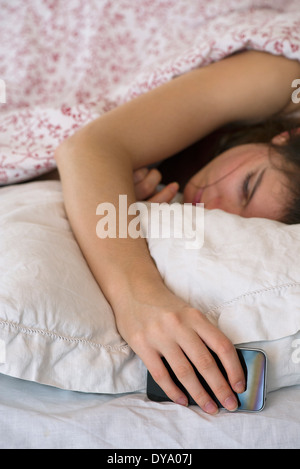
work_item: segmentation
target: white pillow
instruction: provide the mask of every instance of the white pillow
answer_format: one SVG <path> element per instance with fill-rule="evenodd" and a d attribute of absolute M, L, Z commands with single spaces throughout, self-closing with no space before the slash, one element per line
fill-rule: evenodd
<path fill-rule="evenodd" d="M 145 387 L 145 370 L 142 363 L 120 336 L 116 328 L 113 312 L 91 274 L 71 231 L 65 214 L 60 182 L 55 181 L 21 184 L 0 189 L 0 338 L 5 344 L 5 363 L 0 364 L 0 372 L 12 376 L 71 390 L 104 393 L 117 393 L 134 391 Z"/>
<path fill-rule="evenodd" d="M 218 210 L 204 210 L 204 243 L 200 249 L 187 249 L 187 236 L 171 236 L 166 238 L 148 237 L 149 249 L 164 280 L 169 288 L 202 312 L 228 336 L 233 344 L 264 349 L 268 357 L 268 391 L 274 390 L 281 387 L 300 383 L 300 272 L 299 263 L 300 241 L 300 225 L 287 225 L 271 220 L 255 218 L 247 219 Z M 193 214 L 186 213 L 180 218 L 186 220 L 196 233 L 195 219 L 201 215 L 203 208 L 194 208 Z M 151 211 L 141 218 L 144 233 L 147 233 Z M 168 224 L 169 210 L 166 205 L 162 210 L 162 219 Z M 181 221 L 178 217 L 173 226 L 177 233 L 181 233 Z M 186 209 L 181 205 L 182 213 Z M 198 241 L 202 237 L 197 233 Z"/>
<path fill-rule="evenodd" d="M 5 374 L 62 388 L 86 392 L 117 393 L 135 391 L 146 388 L 146 371 L 144 365 L 118 334 L 112 311 L 91 274 L 71 231 L 65 214 L 60 182 L 55 181 L 29 183 L 0 189 L 0 340 L 5 349 L 5 356 L 0 371 Z M 173 238 L 160 239 L 148 238 L 149 249 L 169 287 L 202 311 L 227 334 L 234 343 L 250 343 L 266 350 L 269 355 L 269 390 L 300 383 L 299 366 L 297 362 L 297 334 L 300 329 L 300 287 L 297 257 L 300 235 L 300 226 L 286 226 L 276 222 L 258 219 L 247 220 L 218 211 L 205 211 L 205 243 L 200 249 L 186 249 L 185 239 Z M 141 216 L 143 230 L 147 223 L 147 216 Z"/>

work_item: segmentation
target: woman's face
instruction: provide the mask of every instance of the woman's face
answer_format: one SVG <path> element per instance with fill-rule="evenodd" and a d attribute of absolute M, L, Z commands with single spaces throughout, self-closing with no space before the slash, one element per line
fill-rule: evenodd
<path fill-rule="evenodd" d="M 234 147 L 219 155 L 191 178 L 184 189 L 184 203 L 204 203 L 205 209 L 219 209 L 245 217 L 258 217 L 278 220 L 282 217 L 288 198 L 288 191 L 285 186 L 286 177 L 271 164 L 268 146 L 263 144 L 247 144 Z"/>

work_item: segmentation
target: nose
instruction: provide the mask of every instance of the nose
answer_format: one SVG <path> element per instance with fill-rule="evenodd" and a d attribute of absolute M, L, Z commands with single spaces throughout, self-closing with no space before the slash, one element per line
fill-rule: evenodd
<path fill-rule="evenodd" d="M 238 209 L 232 201 L 227 197 L 220 196 L 216 196 L 209 199 L 205 202 L 204 203 L 204 208 L 209 209 L 207 210 L 219 209 L 229 213 L 236 214 L 238 214 Z"/>

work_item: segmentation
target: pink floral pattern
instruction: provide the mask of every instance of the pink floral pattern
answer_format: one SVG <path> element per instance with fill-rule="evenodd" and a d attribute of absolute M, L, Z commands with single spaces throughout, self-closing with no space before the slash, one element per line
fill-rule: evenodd
<path fill-rule="evenodd" d="M 298 0 L 229 0 L 225 2 L 218 0 L 65 0 L 3 0 L 1 4 L 0 27 L 0 77 L 6 83 L 6 103 L 0 103 L 0 184 L 20 182 L 49 171 L 55 167 L 54 152 L 59 143 L 89 121 L 126 101 L 192 69 L 220 59 L 242 48 L 262 50 L 300 60 L 300 13 Z"/>

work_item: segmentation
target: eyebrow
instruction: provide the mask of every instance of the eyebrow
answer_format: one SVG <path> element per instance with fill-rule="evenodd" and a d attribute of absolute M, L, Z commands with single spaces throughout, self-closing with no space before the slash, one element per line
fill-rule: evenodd
<path fill-rule="evenodd" d="M 248 201 L 248 205 L 249 203 L 253 197 L 258 188 L 261 184 L 262 180 L 266 170 L 266 168 L 264 168 L 260 173 L 253 187 L 250 195 Z"/>

